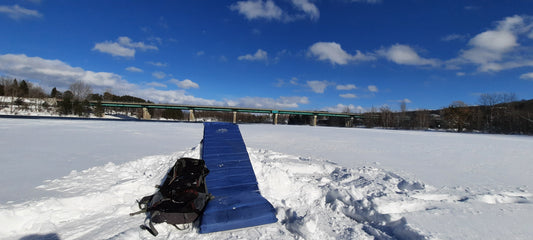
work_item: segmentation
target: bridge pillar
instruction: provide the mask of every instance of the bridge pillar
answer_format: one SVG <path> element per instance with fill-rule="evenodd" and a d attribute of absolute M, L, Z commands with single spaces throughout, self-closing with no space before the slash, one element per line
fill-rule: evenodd
<path fill-rule="evenodd" d="M 274 117 L 273 124 L 276 125 L 277 125 L 278 121 L 278 113 L 274 113 Z"/>
<path fill-rule="evenodd" d="M 235 111 L 233 111 L 233 123 L 236 124 L 237 122 L 237 112 Z"/>
<path fill-rule="evenodd" d="M 345 128 L 346 127 L 353 127 L 353 123 L 354 119 L 355 118 L 351 117 L 350 118 L 346 120 Z"/>
<path fill-rule="evenodd" d="M 192 110 L 189 110 L 189 122 L 193 122 L 197 120 L 195 120 L 194 109 L 190 109 Z"/>
<path fill-rule="evenodd" d="M 311 126 L 316 126 L 317 124 L 317 115 L 313 115 L 311 123 Z"/>
<path fill-rule="evenodd" d="M 142 119 L 147 120 L 151 119 L 151 116 L 147 108 L 142 108 L 143 113 L 142 114 Z"/>

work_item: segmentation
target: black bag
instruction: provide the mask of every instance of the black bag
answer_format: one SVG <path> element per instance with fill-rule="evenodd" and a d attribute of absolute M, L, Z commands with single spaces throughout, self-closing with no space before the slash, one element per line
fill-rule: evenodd
<path fill-rule="evenodd" d="M 130 215 L 146 212 L 149 222 L 148 226 L 142 224 L 140 227 L 145 230 L 149 231 L 155 237 L 158 233 L 153 224 L 165 222 L 172 225 L 181 230 L 176 224 L 183 224 L 192 223 L 201 216 L 204 208 L 211 197 L 207 190 L 205 183 L 205 178 L 209 172 L 205 165 L 204 159 L 180 158 L 168 172 L 162 185 L 156 186 L 159 190 L 153 195 L 143 197 L 138 203 L 141 210 Z"/>

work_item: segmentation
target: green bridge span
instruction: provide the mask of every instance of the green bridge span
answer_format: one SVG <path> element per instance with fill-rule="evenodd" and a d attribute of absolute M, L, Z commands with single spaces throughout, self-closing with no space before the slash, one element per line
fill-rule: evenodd
<path fill-rule="evenodd" d="M 231 107 L 205 106 L 193 105 L 162 104 L 146 103 L 136 103 L 114 102 L 103 101 L 99 103 L 104 107 L 129 108 L 139 108 L 143 109 L 143 119 L 149 119 L 148 109 L 172 109 L 185 110 L 189 111 L 189 121 L 195 121 L 194 112 L 197 111 L 208 111 L 231 112 L 233 113 L 233 122 L 236 123 L 236 119 L 237 113 L 252 113 L 273 114 L 274 124 L 277 124 L 277 118 L 279 114 L 295 115 L 312 116 L 312 121 L 311 125 L 316 125 L 317 118 L 322 116 L 327 117 L 337 117 L 346 118 L 351 121 L 355 118 L 362 118 L 362 114 L 348 113 L 334 113 L 322 111 L 308 111 L 286 110 L 255 108 Z M 99 104 L 97 101 L 90 101 L 90 106 L 95 106 Z"/>

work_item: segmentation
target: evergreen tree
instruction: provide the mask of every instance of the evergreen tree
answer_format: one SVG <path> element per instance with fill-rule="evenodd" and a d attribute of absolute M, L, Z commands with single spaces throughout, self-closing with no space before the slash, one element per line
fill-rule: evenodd
<path fill-rule="evenodd" d="M 84 112 L 83 109 L 84 111 L 83 107 L 82 102 L 77 99 L 74 99 L 72 106 L 73 104 L 73 110 L 74 114 L 79 115 L 77 116 L 82 116 Z"/>
<path fill-rule="evenodd" d="M 56 87 L 54 87 L 51 92 L 50 96 L 51 98 L 55 98 L 58 97 L 58 89 L 57 91 Z"/>
<path fill-rule="evenodd" d="M 30 88 L 29 87 L 28 83 L 24 80 L 21 80 L 23 81 L 19 84 L 18 89 L 19 89 L 18 94 L 19 97 L 28 97 Z"/>
<path fill-rule="evenodd" d="M 95 107 L 95 112 L 94 110 L 95 115 L 99 117 L 103 117 L 104 115 L 104 106 L 103 108 L 101 99 L 98 99 L 97 103 Z"/>
<path fill-rule="evenodd" d="M 65 91 L 64 95 L 63 93 L 63 98 L 59 106 L 61 114 L 63 114 L 67 115 L 72 113 L 73 105 L 72 101 L 73 97 L 73 96 L 72 92 L 68 91 Z"/>
<path fill-rule="evenodd" d="M 16 79 L 14 79 L 11 85 L 10 92 L 11 97 L 16 97 L 18 95 L 18 91 L 19 87 L 18 82 Z"/>

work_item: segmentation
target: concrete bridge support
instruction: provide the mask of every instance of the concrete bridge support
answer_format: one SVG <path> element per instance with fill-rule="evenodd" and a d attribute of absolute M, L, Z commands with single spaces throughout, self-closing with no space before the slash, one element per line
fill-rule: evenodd
<path fill-rule="evenodd" d="M 316 126 L 317 124 L 317 118 L 318 116 L 317 115 L 313 115 L 312 118 L 311 122 L 311 126 Z"/>
<path fill-rule="evenodd" d="M 151 118 L 151 116 L 147 108 L 142 108 L 142 119 L 146 120 L 150 120 Z"/>
<path fill-rule="evenodd" d="M 350 119 L 346 119 L 345 126 L 346 127 L 353 127 L 354 118 L 352 117 L 348 118 Z"/>
<path fill-rule="evenodd" d="M 237 122 L 237 113 L 235 110 L 233 113 L 233 123 L 236 124 Z"/>
<path fill-rule="evenodd" d="M 190 110 L 189 111 L 189 122 L 193 122 L 196 121 L 194 113 L 194 110 L 192 109 Z"/>
<path fill-rule="evenodd" d="M 278 113 L 274 113 L 273 124 L 276 125 L 278 124 Z"/>

